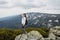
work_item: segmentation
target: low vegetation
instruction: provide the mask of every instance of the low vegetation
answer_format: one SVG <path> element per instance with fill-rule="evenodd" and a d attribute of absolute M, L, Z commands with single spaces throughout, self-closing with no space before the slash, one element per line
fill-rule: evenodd
<path fill-rule="evenodd" d="M 10 29 L 6 29 L 2 28 L 4 29 L 0 29 L 0 40 L 14 40 L 17 35 L 22 34 L 22 30 Z M 36 30 L 40 32 L 43 36 L 43 37 L 47 37 L 49 32 L 49 29 L 45 28 L 26 28 L 26 31 L 29 32 L 33 30 Z"/>

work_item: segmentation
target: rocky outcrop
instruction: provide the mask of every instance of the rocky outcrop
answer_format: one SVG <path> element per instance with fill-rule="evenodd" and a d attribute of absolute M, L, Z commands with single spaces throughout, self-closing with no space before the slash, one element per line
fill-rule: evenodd
<path fill-rule="evenodd" d="M 55 26 L 57 27 L 50 28 L 49 37 L 47 38 L 44 39 L 46 40 L 60 40 L 60 27 L 59 26 Z"/>
<path fill-rule="evenodd" d="M 50 29 L 49 38 L 52 40 L 60 40 L 60 26 L 55 26 L 57 27 L 54 27 Z"/>
<path fill-rule="evenodd" d="M 43 36 L 37 31 L 32 31 L 26 34 L 23 34 L 16 36 L 15 40 L 44 40 Z"/>
<path fill-rule="evenodd" d="M 37 31 L 32 31 L 28 33 L 28 40 L 44 40 L 43 36 Z"/>
<path fill-rule="evenodd" d="M 27 40 L 27 35 L 25 34 L 20 35 L 16 36 L 15 40 Z"/>
<path fill-rule="evenodd" d="M 50 27 L 49 37 L 47 38 L 43 38 L 43 36 L 37 31 L 32 31 L 26 34 L 21 34 L 17 36 L 16 36 L 15 40 L 60 40 L 60 27 L 56 27 L 58 26 L 51 28 Z"/>

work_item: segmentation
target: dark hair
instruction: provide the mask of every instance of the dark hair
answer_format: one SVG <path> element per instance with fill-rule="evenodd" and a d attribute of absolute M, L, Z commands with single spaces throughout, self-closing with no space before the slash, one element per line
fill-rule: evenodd
<path fill-rule="evenodd" d="M 23 13 L 24 17 L 26 17 L 26 13 Z"/>

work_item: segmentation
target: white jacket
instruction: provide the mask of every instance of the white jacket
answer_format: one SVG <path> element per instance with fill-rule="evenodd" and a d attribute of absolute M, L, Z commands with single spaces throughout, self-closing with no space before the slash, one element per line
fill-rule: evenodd
<path fill-rule="evenodd" d="M 24 26 L 26 22 L 27 18 L 26 20 L 26 17 L 22 17 L 22 25 Z"/>

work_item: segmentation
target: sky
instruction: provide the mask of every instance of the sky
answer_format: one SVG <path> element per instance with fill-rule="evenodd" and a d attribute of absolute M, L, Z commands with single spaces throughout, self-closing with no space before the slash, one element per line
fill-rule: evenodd
<path fill-rule="evenodd" d="M 60 14 L 60 0 L 0 0 L 0 18 L 14 15 L 18 15 L 24 13 L 30 12 L 34 12 L 47 13 L 56 14 Z"/>

